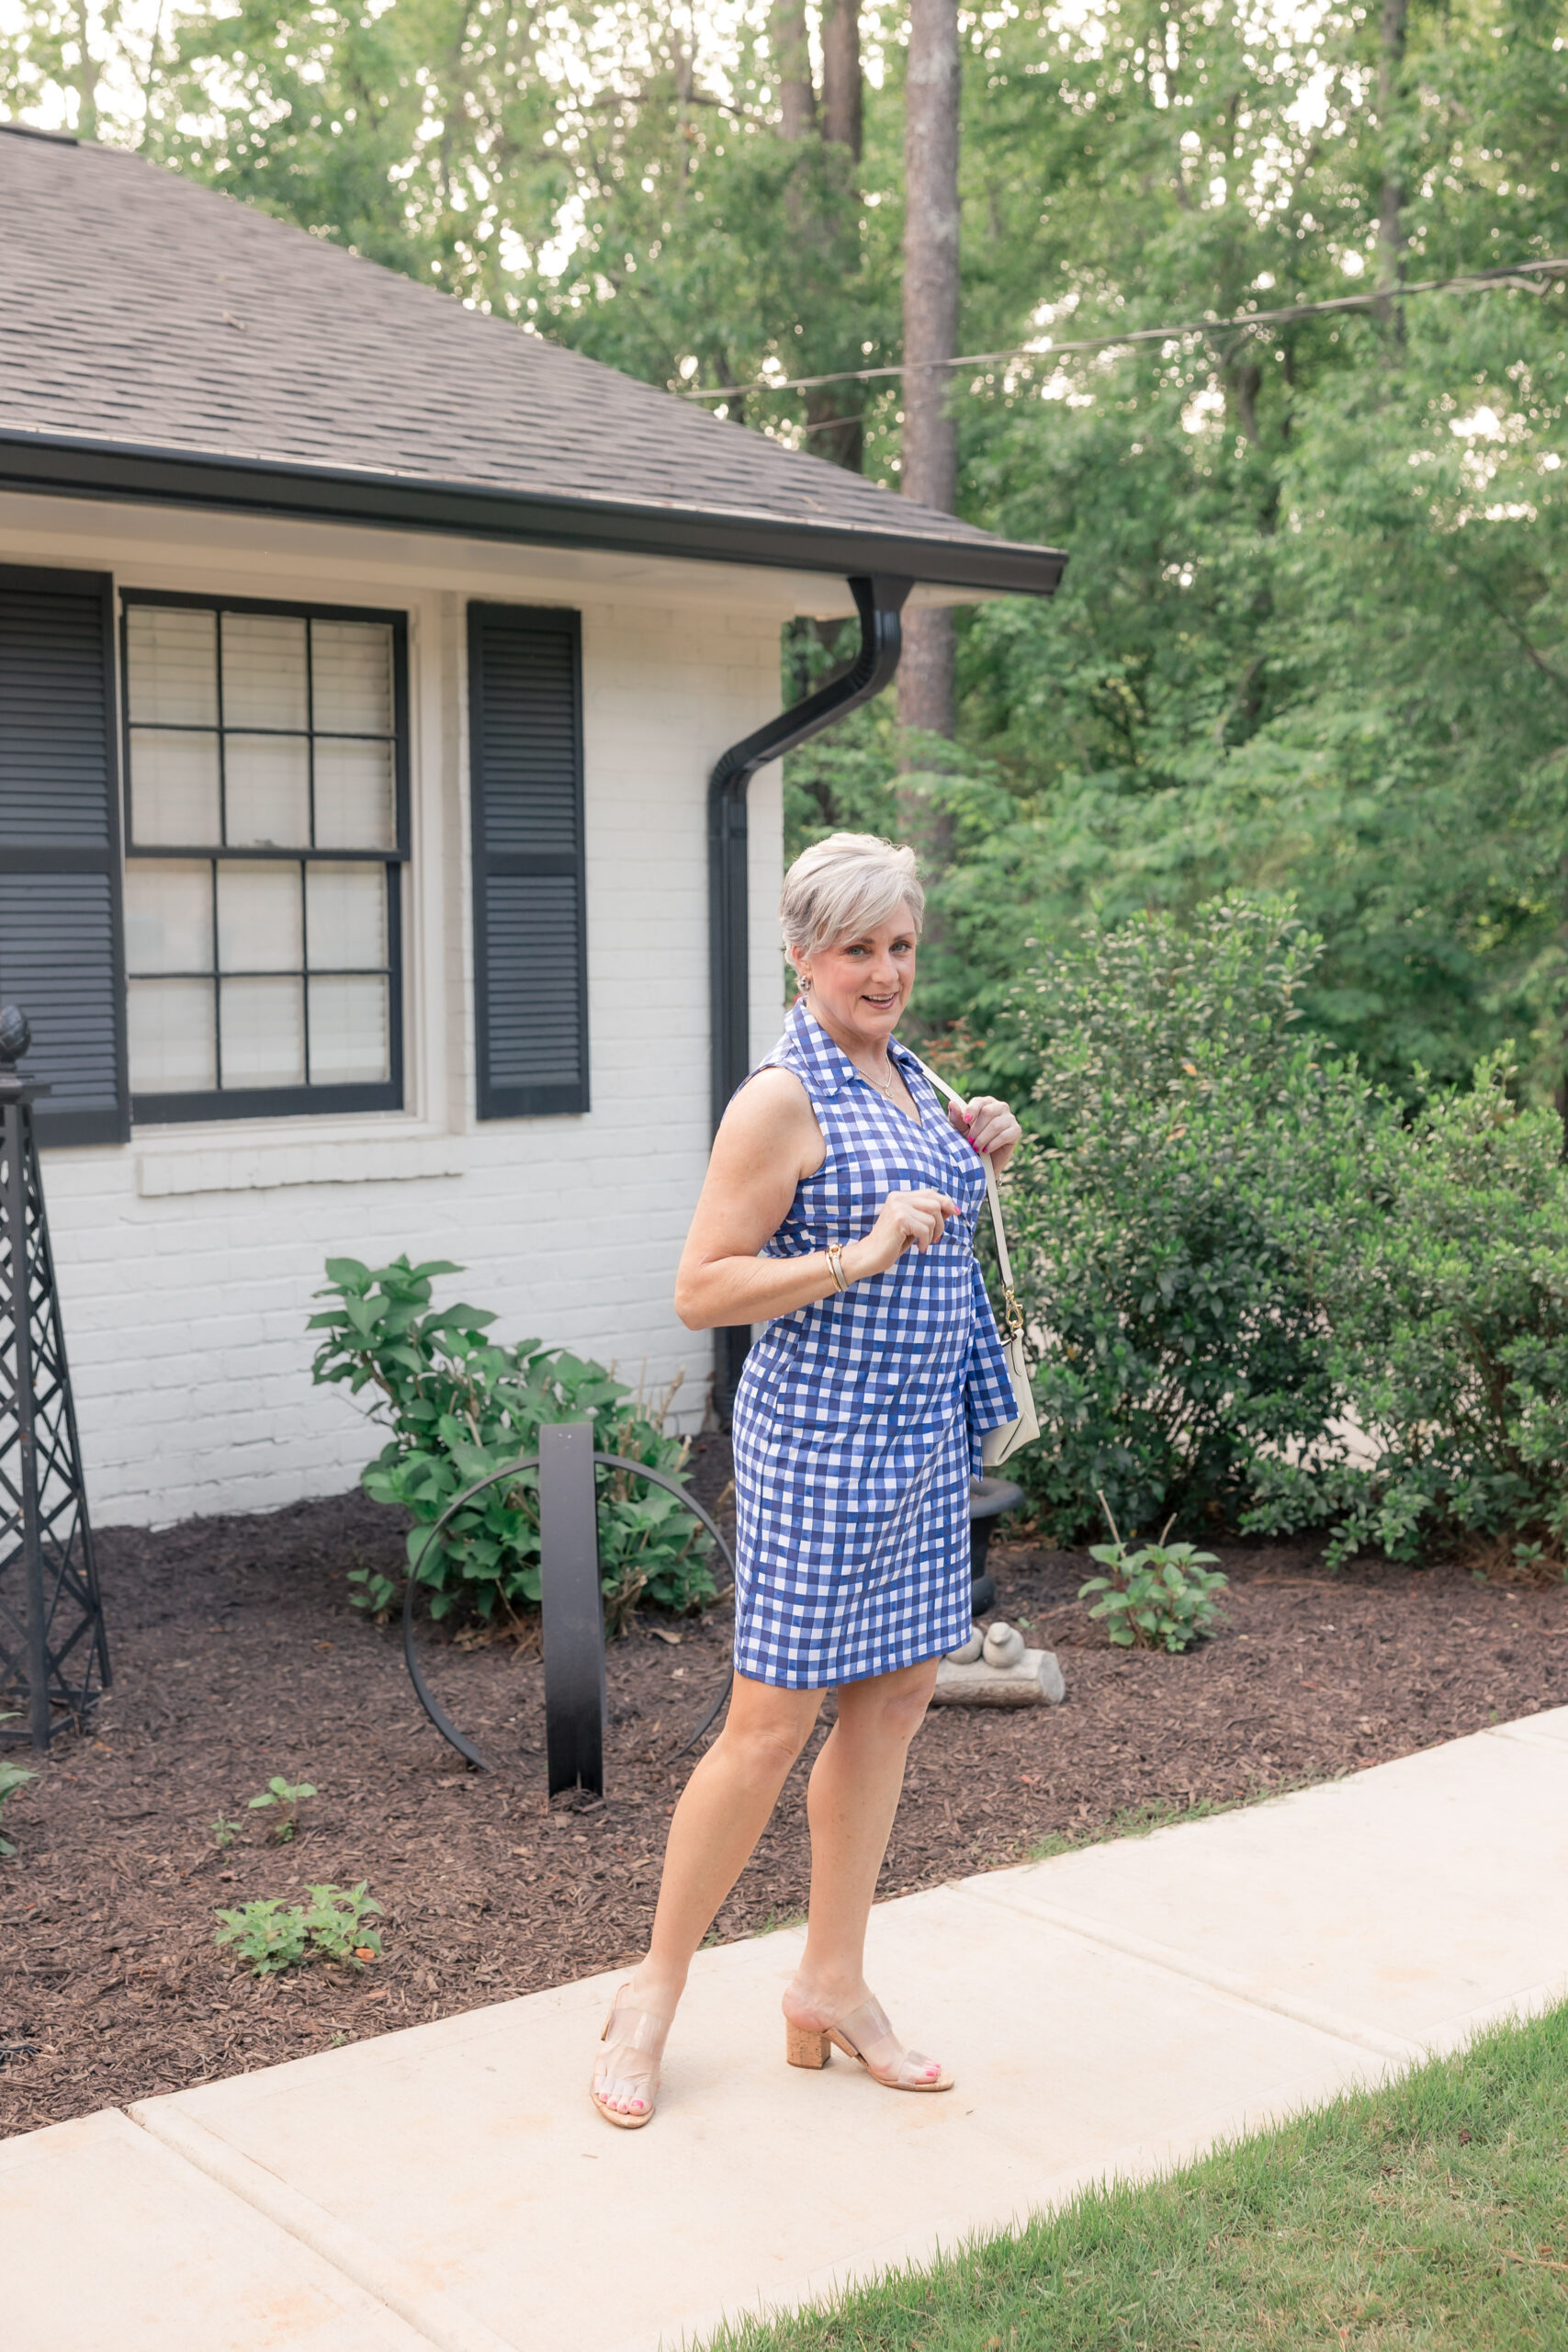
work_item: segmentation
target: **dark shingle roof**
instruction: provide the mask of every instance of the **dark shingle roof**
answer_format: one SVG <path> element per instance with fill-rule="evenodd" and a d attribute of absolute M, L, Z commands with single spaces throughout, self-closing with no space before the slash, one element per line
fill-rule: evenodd
<path fill-rule="evenodd" d="M 879 571 L 963 587 L 1050 591 L 1064 560 L 1048 550 L 1010 543 L 798 453 L 121 151 L 13 134 L 0 137 L 0 483 L 435 527 L 462 533 L 836 571 Z"/>

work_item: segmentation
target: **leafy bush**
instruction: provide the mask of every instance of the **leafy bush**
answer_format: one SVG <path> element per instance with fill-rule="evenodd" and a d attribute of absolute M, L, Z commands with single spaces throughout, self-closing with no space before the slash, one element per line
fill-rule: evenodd
<path fill-rule="evenodd" d="M 264 1899 L 217 1913 L 220 1924 L 213 1939 L 220 1948 L 228 1947 L 260 1977 L 318 1957 L 357 1969 L 369 1965 L 382 1952 L 379 1934 L 364 1924 L 370 1916 L 381 1914 L 383 1906 L 367 1894 L 367 1882 L 362 1881 L 349 1890 L 329 1883 L 307 1888 L 307 1905 L 287 1905 L 276 1899 Z"/>
<path fill-rule="evenodd" d="M 1513 1073 L 1507 1048 L 1479 1065 L 1472 1091 L 1435 1095 L 1407 1125 L 1389 1116 L 1365 1132 L 1354 1185 L 1339 1184 L 1332 1203 L 1309 1196 L 1293 1203 L 1282 1225 L 1331 1329 L 1330 1373 L 1363 1442 L 1353 1446 L 1344 1435 L 1310 1463 L 1260 1462 L 1245 1529 L 1273 1533 L 1332 1523 L 1331 1562 L 1374 1545 L 1398 1560 L 1415 1560 L 1438 1537 L 1458 1533 L 1508 1540 L 1524 1564 L 1568 1550 L 1568 1172 L 1562 1166 L 1562 1125 L 1555 1112 L 1520 1108 L 1508 1094 Z"/>
<path fill-rule="evenodd" d="M 1032 1082 L 1032 1137 L 1009 1184 L 1022 1300 L 1035 1346 L 1042 1442 L 1015 1460 L 1044 1530 L 1058 1541 L 1075 1542 L 1097 1521 L 1099 1495 L 1131 1530 L 1178 1516 L 1187 1524 L 1232 1521 L 1251 1498 L 1255 1465 L 1261 1458 L 1314 1456 L 1341 1404 L 1317 1298 L 1284 1231 L 1285 1211 L 1309 1169 L 1315 1182 L 1336 1167 L 1332 1140 L 1355 1136 L 1370 1113 L 1367 1091 L 1350 1071 L 1325 1064 L 1300 1026 L 1298 997 L 1318 951 L 1282 903 L 1234 899 L 1201 909 L 1187 927 L 1154 916 L 1046 955 L 1014 994 L 1010 1017 Z"/>
<path fill-rule="evenodd" d="M 1031 1080 L 1031 1139 L 1010 1185 L 1023 1301 L 1035 1343 L 1043 1442 L 1016 1460 L 1045 1531 L 1069 1543 L 1088 1531 L 1100 1493 L 1123 1526 L 1171 1518 L 1269 1535 L 1327 1528 L 1331 1563 L 1372 1545 L 1406 1561 L 1457 1535 L 1484 1538 L 1528 1564 L 1568 1555 L 1568 1175 L 1557 1114 L 1517 1104 L 1507 1051 L 1483 1061 L 1467 1091 L 1429 1092 L 1413 1113 L 1326 1054 L 1299 1021 L 1299 1001 L 1318 952 L 1282 903 L 1235 899 L 1203 907 L 1185 928 L 1154 916 L 1048 955 L 1015 992 L 1010 1020 Z"/>
<path fill-rule="evenodd" d="M 536 1471 L 490 1488 L 457 1514 L 437 1545 L 429 1532 L 457 1496 L 491 1473 L 536 1451 L 541 1424 L 591 1419 L 598 1451 L 621 1454 L 679 1480 L 687 1454 L 602 1366 L 529 1339 L 509 1347 L 486 1336 L 495 1316 L 466 1304 L 434 1309 L 432 1281 L 462 1269 L 443 1261 L 413 1265 L 405 1256 L 374 1272 L 354 1259 L 332 1258 L 322 1295 L 339 1302 L 310 1321 L 324 1334 L 313 1363 L 314 1380 L 380 1392 L 371 1416 L 390 1430 L 389 1442 L 362 1476 L 372 1498 L 405 1509 L 417 1522 L 407 1539 L 410 1570 L 431 1589 L 433 1616 L 465 1611 L 486 1621 L 513 1619 L 541 1598 Z M 716 1590 L 706 1561 L 712 1543 L 677 1498 L 625 1473 L 599 1471 L 599 1539 L 603 1589 L 612 1623 L 621 1625 L 640 1597 L 676 1611 L 697 1608 Z M 360 1569 L 356 1600 L 379 1611 L 395 1598 L 391 1581 Z"/>
<path fill-rule="evenodd" d="M 1218 1569 L 1214 1555 L 1199 1550 L 1187 1542 L 1168 1544 L 1168 1523 L 1158 1542 L 1134 1552 L 1120 1537 L 1112 1521 L 1112 1543 L 1090 1546 L 1090 1556 L 1108 1572 L 1083 1583 L 1078 1598 L 1102 1594 L 1089 1614 L 1107 1621 L 1109 1638 L 1114 1646 L 1162 1646 L 1169 1653 L 1183 1651 L 1212 1631 L 1218 1611 L 1214 1597 L 1229 1581 Z"/>
<path fill-rule="evenodd" d="M 20 1788 L 39 1776 L 35 1771 L 0 1758 L 0 1813 L 4 1808 L 6 1801 Z M 0 1834 L 0 1857 L 9 1857 L 17 1851 L 14 1842 Z"/>

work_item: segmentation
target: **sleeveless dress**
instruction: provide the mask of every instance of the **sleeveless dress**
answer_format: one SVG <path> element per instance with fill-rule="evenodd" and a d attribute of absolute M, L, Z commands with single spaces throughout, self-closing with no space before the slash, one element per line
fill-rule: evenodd
<path fill-rule="evenodd" d="M 954 1128 L 912 1055 L 893 1040 L 888 1048 L 921 1115 L 919 1126 L 871 1085 L 797 1000 L 780 1042 L 759 1067 L 788 1069 L 804 1085 L 828 1148 L 820 1170 L 801 1181 L 787 1216 L 761 1255 L 790 1258 L 864 1238 L 891 1191 L 937 1189 L 961 1204 L 941 1241 L 922 1255 L 911 1248 L 886 1272 L 771 1320 L 747 1357 L 732 1412 L 737 1510 L 736 1668 L 746 1677 L 782 1688 L 823 1689 L 891 1672 L 957 1647 L 971 1631 L 969 1480 L 979 1474 L 982 1433 L 1015 1417 L 1010 1378 L 973 1243 L 986 1187 L 982 1162 Z"/>

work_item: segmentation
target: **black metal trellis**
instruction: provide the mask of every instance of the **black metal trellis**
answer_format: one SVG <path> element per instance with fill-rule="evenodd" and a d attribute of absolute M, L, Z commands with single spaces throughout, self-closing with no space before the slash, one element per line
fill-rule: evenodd
<path fill-rule="evenodd" d="M 425 1548 L 435 1544 L 457 1514 L 486 1489 L 536 1469 L 539 1472 L 543 1617 L 548 1794 L 577 1787 L 604 1795 L 604 1639 L 597 1539 L 597 1502 L 593 1474 L 599 1466 L 620 1470 L 663 1488 L 689 1510 L 715 1541 L 733 1579 L 734 1563 L 722 1533 L 706 1510 L 671 1478 L 640 1462 L 592 1449 L 592 1424 L 547 1424 L 540 1429 L 540 1450 L 481 1478 L 452 1500 L 432 1529 Z M 403 1632 L 405 1660 L 418 1699 L 436 1730 L 469 1762 L 481 1770 L 494 1769 L 483 1754 L 456 1725 L 426 1684 L 413 1648 L 414 1603 L 418 1577 L 412 1573 L 405 1589 Z"/>
<path fill-rule="evenodd" d="M 46 1751 L 53 1732 L 68 1723 L 81 1729 L 111 1678 L 106 1629 L 93 1551 L 77 1431 L 33 1125 L 32 1103 L 51 1088 L 21 1078 L 16 1067 L 30 1044 L 29 1025 L 17 1007 L 0 1008 L 0 1742 L 29 1739 L 35 1752 Z"/>

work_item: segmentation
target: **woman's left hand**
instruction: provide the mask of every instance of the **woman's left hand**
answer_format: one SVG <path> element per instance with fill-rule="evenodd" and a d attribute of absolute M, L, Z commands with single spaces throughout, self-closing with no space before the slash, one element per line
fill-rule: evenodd
<path fill-rule="evenodd" d="M 1006 1102 L 989 1096 L 974 1096 L 965 1102 L 954 1102 L 949 1106 L 949 1118 L 976 1151 L 990 1158 L 998 1173 L 1006 1165 L 1021 1136 L 1021 1127 Z"/>

